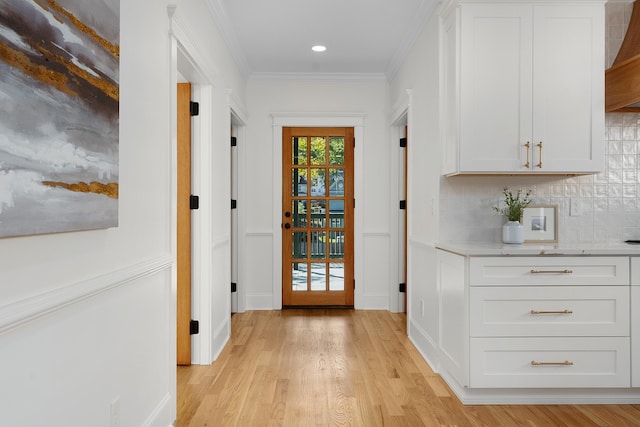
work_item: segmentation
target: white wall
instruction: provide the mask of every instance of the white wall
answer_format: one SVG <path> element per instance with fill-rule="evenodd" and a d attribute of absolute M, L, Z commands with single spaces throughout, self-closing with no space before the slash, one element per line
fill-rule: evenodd
<path fill-rule="evenodd" d="M 362 165 L 356 164 L 356 178 L 360 174 L 362 182 L 356 184 L 356 189 L 361 188 L 362 194 L 356 194 L 356 210 L 360 209 L 362 220 L 359 246 L 365 248 L 360 254 L 356 253 L 365 267 L 362 277 L 356 276 L 356 308 L 389 308 L 391 273 L 389 266 L 391 256 L 389 252 L 391 236 L 389 213 L 390 176 L 389 145 L 390 124 L 388 117 L 389 104 L 387 82 L 378 79 L 355 81 L 288 81 L 251 79 L 248 84 L 247 93 L 250 120 L 247 127 L 245 171 L 239 171 L 246 183 L 246 194 L 241 200 L 246 226 L 241 235 L 245 246 L 244 281 L 238 286 L 245 286 L 247 309 L 271 309 L 276 307 L 281 284 L 274 282 L 274 269 L 280 269 L 282 254 L 273 252 L 281 231 L 278 218 L 274 218 L 274 209 L 278 209 L 281 203 L 274 188 L 274 177 L 280 182 L 281 170 L 274 170 L 274 157 L 281 146 L 281 141 L 273 141 L 274 114 L 293 113 L 312 116 L 364 115 L 364 140 L 356 140 L 356 150 L 362 150 Z"/>
<path fill-rule="evenodd" d="M 166 1 L 153 2 L 121 2 L 120 137 L 120 208 L 119 227 L 113 229 L 4 239 L 0 242 L 0 424 L 15 426 L 108 426 L 111 402 L 118 407 L 121 426 L 169 426 L 175 417 L 175 297 L 173 285 L 172 182 L 170 54 L 169 21 Z M 198 45 L 206 46 L 205 59 L 214 66 L 215 75 L 206 76 L 217 87 L 233 89 L 234 102 L 241 105 L 244 95 L 243 79 L 233 65 L 204 3 L 196 0 L 178 0 L 178 12 Z M 228 112 L 224 123 L 217 121 L 226 114 L 222 113 L 213 118 L 213 126 L 228 126 Z M 229 257 L 217 253 L 224 276 Z M 224 321 L 224 314 L 213 313 L 212 326 Z M 229 230 L 213 230 L 216 236 L 225 236 Z M 211 297 L 217 297 L 217 289 L 211 289 Z"/>
<path fill-rule="evenodd" d="M 408 159 L 408 195 L 407 199 L 408 213 L 408 270 L 407 274 L 409 335 L 424 356 L 429 360 L 438 337 L 437 322 L 438 297 L 435 284 L 436 278 L 435 244 L 439 237 L 439 192 L 440 160 L 439 131 L 439 54 L 438 17 L 434 15 L 429 19 L 407 58 L 391 83 L 391 92 L 392 102 L 396 103 L 404 97 L 407 89 L 411 89 L 411 101 L 409 118 Z"/>

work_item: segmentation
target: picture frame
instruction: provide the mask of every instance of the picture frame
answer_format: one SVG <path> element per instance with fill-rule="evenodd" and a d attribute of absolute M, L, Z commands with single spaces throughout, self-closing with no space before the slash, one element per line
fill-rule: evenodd
<path fill-rule="evenodd" d="M 524 208 L 522 219 L 522 223 L 524 227 L 524 239 L 525 243 L 557 243 L 558 229 L 558 214 L 557 205 L 537 205 Z"/>

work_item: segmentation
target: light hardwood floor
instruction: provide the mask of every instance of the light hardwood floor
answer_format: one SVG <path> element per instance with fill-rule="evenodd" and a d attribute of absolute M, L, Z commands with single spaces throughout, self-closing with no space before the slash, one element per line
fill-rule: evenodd
<path fill-rule="evenodd" d="M 333 310 L 310 309 L 306 310 L 254 311 L 233 315 L 232 320 L 232 338 L 215 363 L 210 366 L 178 367 L 178 416 L 175 427 L 224 426 L 516 426 L 640 426 L 640 405 L 621 405 L 463 406 L 439 376 L 432 371 L 405 335 L 405 315 L 379 311 Z"/>

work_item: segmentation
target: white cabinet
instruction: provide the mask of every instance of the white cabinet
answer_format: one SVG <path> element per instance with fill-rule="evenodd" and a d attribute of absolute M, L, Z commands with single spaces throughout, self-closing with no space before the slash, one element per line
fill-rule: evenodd
<path fill-rule="evenodd" d="M 632 376 L 632 387 L 640 387 L 640 257 L 631 257 L 631 305 L 632 309 L 631 316 L 631 356 L 632 364 L 631 368 Z"/>
<path fill-rule="evenodd" d="M 630 387 L 630 316 L 629 257 L 474 257 L 469 261 L 470 387 L 481 388 L 617 387 Z"/>
<path fill-rule="evenodd" d="M 438 283 L 440 299 L 440 349 L 445 377 L 454 377 L 460 386 L 470 389 L 602 388 L 630 388 L 632 383 L 632 334 L 639 334 L 640 325 L 634 329 L 633 310 L 634 287 L 640 292 L 640 286 L 630 286 L 630 259 L 624 256 L 477 256 L 467 257 L 440 250 L 438 254 Z"/>
<path fill-rule="evenodd" d="M 471 345 L 470 387 L 477 388 L 576 388 L 630 387 L 629 374 L 630 355 L 628 338 L 620 337 L 579 338 L 575 337 L 531 338 L 512 337 L 508 338 L 472 338 Z"/>
<path fill-rule="evenodd" d="M 448 8 L 444 6 L 441 20 L 443 92 L 441 109 L 444 119 L 442 130 L 444 160 L 443 173 L 451 175 L 469 173 L 579 173 L 596 172 L 602 169 L 604 160 L 604 6 L 602 1 L 547 2 L 540 4 L 534 0 L 525 2 L 491 3 L 461 1 L 451 1 Z"/>
<path fill-rule="evenodd" d="M 632 361 L 632 387 L 640 387 L 640 286 L 636 285 L 631 287 L 631 306 L 633 307 L 631 317 L 631 343 L 632 347 L 631 351 Z"/>

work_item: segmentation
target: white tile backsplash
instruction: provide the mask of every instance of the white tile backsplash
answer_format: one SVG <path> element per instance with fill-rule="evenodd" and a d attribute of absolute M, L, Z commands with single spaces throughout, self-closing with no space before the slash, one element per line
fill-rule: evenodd
<path fill-rule="evenodd" d="M 600 174 L 571 177 L 527 176 L 482 176 L 441 178 L 440 215 L 440 240 L 500 242 L 504 218 L 492 211 L 491 207 L 499 202 L 503 187 L 532 189 L 535 204 L 558 204 L 558 241 L 565 243 L 611 243 L 629 239 L 640 239 L 640 210 L 638 204 L 640 192 L 640 113 L 608 113 L 606 117 L 605 156 L 605 170 Z M 571 200 L 582 208 L 576 215 L 570 215 Z"/>

